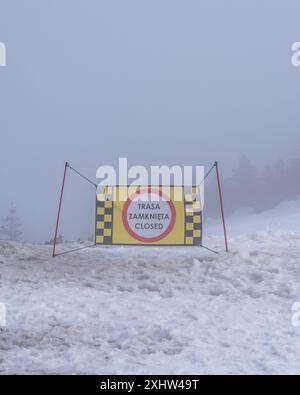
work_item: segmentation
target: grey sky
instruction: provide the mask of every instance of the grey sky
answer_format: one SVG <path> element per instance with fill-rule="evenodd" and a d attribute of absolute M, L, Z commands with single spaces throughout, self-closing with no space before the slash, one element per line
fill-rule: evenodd
<path fill-rule="evenodd" d="M 15 203 L 23 222 L 24 238 L 28 240 L 43 240 L 52 236 L 58 189 L 64 161 L 68 160 L 91 177 L 95 175 L 96 167 L 102 164 L 115 164 L 119 156 L 127 156 L 130 164 L 209 164 L 217 159 L 222 163 L 224 173 L 229 174 L 241 150 L 260 166 L 279 157 L 292 157 L 299 141 L 299 96 L 300 70 L 291 66 L 291 44 L 300 40 L 300 1 L 248 0 L 205 0 L 62 0 L 0 0 L 0 40 L 7 45 L 7 68 L 0 68 L 0 131 L 1 135 L 0 178 L 0 219 L 5 215 L 11 202 Z M 93 198 L 88 185 L 70 181 L 70 189 L 78 187 L 78 205 L 69 197 L 71 207 L 81 207 L 82 214 L 75 217 L 70 211 L 66 218 L 66 228 L 84 238 L 93 221 L 84 217 L 84 207 L 88 207 Z"/>

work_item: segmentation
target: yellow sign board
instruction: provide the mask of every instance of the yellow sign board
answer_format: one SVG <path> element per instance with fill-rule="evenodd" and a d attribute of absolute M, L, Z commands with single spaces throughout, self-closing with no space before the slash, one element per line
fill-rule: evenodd
<path fill-rule="evenodd" d="M 202 245 L 202 216 L 201 203 L 198 187 L 164 186 L 109 186 L 102 189 L 101 193 L 97 193 L 96 204 L 96 218 L 95 243 L 101 245 Z"/>

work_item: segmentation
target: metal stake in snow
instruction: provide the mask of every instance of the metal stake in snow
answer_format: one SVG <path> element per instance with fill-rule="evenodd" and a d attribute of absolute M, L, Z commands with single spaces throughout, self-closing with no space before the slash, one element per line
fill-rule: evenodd
<path fill-rule="evenodd" d="M 53 259 L 56 256 L 55 251 L 56 253 L 56 248 L 58 231 L 60 216 L 62 206 L 63 196 L 65 184 L 67 169 L 68 168 L 73 171 L 82 178 L 89 182 L 91 184 L 96 188 L 97 188 L 97 184 L 96 184 L 88 178 L 83 175 L 83 174 L 79 172 L 74 168 L 67 162 L 65 162 L 64 172 L 63 177 L 60 195 L 59 204 L 57 215 L 55 230 L 55 233 L 53 243 L 53 250 L 52 255 Z M 83 248 L 79 248 L 79 249 L 86 248 L 88 247 L 81 247 Z M 61 253 L 57 255 L 61 255 L 63 253 Z M 95 245 L 94 243 L 93 246 Z"/>
<path fill-rule="evenodd" d="M 217 179 L 219 195 L 221 212 L 222 218 L 223 227 L 225 244 L 226 252 L 230 251 L 229 250 L 228 248 L 227 233 L 225 219 L 223 203 L 221 186 L 219 170 L 218 166 L 218 162 L 216 161 L 215 163 Z"/>
<path fill-rule="evenodd" d="M 66 176 L 68 166 L 69 166 L 67 161 L 65 164 L 63 179 L 61 189 L 59 204 L 56 222 L 55 233 L 53 243 L 53 251 L 52 256 L 55 257 L 55 253 L 57 237 L 59 222 L 61 209 L 63 196 L 64 189 Z"/>

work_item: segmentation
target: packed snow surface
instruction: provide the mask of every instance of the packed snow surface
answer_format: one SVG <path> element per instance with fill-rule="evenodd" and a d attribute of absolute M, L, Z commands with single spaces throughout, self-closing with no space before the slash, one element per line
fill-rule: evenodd
<path fill-rule="evenodd" d="M 0 241 L 0 268 L 1 272 L 0 303 L 5 303 L 7 312 L 6 326 L 0 329 L 0 373 L 115 374 L 185 374 L 223 373 L 227 374 L 300 373 L 300 327 L 292 325 L 292 305 L 300 300 L 300 231 L 293 226 L 280 228 L 268 226 L 268 218 L 274 218 L 264 214 L 265 231 L 252 231 L 253 223 L 250 218 L 251 232 L 247 232 L 247 226 L 229 238 L 231 252 L 215 254 L 199 247 L 92 247 L 51 258 L 51 247 Z M 219 251 L 223 249 L 221 235 L 204 237 L 206 245 Z M 59 244 L 59 251 L 82 247 L 86 244 Z"/>

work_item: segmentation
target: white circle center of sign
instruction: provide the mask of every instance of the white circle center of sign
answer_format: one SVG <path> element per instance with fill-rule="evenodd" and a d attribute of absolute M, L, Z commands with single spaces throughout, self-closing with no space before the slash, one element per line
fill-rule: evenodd
<path fill-rule="evenodd" d="M 127 222 L 131 230 L 138 235 L 145 238 L 153 238 L 158 237 L 166 231 L 170 225 L 172 220 L 172 214 L 169 202 L 155 193 L 144 193 L 133 198 L 128 207 L 127 214 Z"/>

